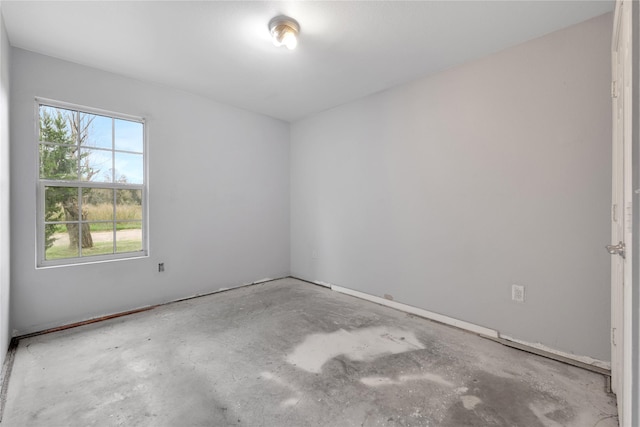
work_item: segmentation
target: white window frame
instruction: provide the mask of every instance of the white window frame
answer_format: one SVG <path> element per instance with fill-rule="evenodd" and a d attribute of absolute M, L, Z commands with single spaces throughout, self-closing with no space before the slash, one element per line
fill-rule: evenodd
<path fill-rule="evenodd" d="M 36 236 L 36 268 L 42 268 L 59 266 L 82 265 L 92 263 L 149 257 L 148 242 L 148 156 L 147 125 L 144 118 L 45 98 L 35 97 L 35 116 L 36 178 L 37 186 L 36 195 L 37 199 Z M 62 180 L 44 179 L 40 177 L 40 128 L 40 106 L 46 106 L 70 110 L 140 123 L 143 125 L 143 184 L 107 182 L 98 182 L 75 180 Z M 81 244 L 79 250 L 79 256 L 52 260 L 45 260 L 45 187 L 69 187 L 78 188 L 79 193 L 81 188 L 93 188 L 137 190 L 142 190 L 142 250 L 138 251 L 98 255 L 82 256 Z M 113 220 L 107 221 L 83 221 L 81 217 L 77 220 L 79 225 L 85 222 L 102 222 L 114 224 L 113 235 L 114 247 L 116 243 L 116 205 L 114 200 L 114 213 Z M 111 151 L 113 156 L 116 152 L 129 153 L 124 150 L 115 150 L 113 144 L 111 150 L 104 149 L 103 151 Z M 82 212 L 82 198 L 78 197 L 79 211 Z M 79 230 L 79 240 L 82 241 L 82 226 Z"/>

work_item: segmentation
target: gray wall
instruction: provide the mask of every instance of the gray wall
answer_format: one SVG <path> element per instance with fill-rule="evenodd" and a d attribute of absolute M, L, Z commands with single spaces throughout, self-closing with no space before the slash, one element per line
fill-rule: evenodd
<path fill-rule="evenodd" d="M 603 247 L 610 239 L 609 217 L 611 174 L 610 48 L 612 16 L 608 14 L 473 62 L 342 106 L 294 123 L 291 132 L 291 267 L 293 276 L 335 284 L 379 296 L 390 294 L 397 301 L 495 329 L 507 335 L 574 354 L 610 361 L 610 260 Z M 526 302 L 521 305 L 510 300 L 512 283 L 526 286 Z"/>
<path fill-rule="evenodd" d="M 9 95 L 10 91 L 9 84 L 9 72 L 10 50 L 8 39 L 5 29 L 0 7 L 0 367 L 4 361 L 11 336 L 9 301 L 10 301 L 10 251 L 9 194 L 10 190 L 9 185 L 10 180 L 9 163 Z"/>
<path fill-rule="evenodd" d="M 190 94 L 153 85 L 21 50 L 12 49 L 11 113 L 12 267 L 12 323 L 18 335 L 54 326 L 248 283 L 267 277 L 280 277 L 289 274 L 289 125 L 284 122 L 230 107 Z M 45 269 L 35 269 L 37 145 L 35 138 L 34 100 L 36 96 L 45 97 L 147 118 L 149 167 L 150 258 Z M 166 272 L 157 273 L 158 262 L 165 262 Z"/>

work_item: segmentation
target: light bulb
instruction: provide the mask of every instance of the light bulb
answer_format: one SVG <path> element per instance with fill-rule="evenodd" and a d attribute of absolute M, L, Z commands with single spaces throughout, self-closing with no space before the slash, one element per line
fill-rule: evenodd
<path fill-rule="evenodd" d="M 284 35 L 282 39 L 282 43 L 280 44 L 284 44 L 288 49 L 293 50 L 297 45 L 297 38 L 294 32 L 287 31 Z"/>
<path fill-rule="evenodd" d="M 298 43 L 297 38 L 299 31 L 299 24 L 291 18 L 284 16 L 279 16 L 272 19 L 269 24 L 269 29 L 273 39 L 273 44 L 278 47 L 284 45 L 290 50 L 295 49 Z"/>

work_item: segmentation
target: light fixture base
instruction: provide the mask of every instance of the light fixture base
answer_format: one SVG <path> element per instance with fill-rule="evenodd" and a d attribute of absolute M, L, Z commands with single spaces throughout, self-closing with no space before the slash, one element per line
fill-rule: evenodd
<path fill-rule="evenodd" d="M 273 18 L 269 23 L 269 30 L 275 46 L 285 46 L 289 49 L 294 49 L 297 45 L 297 39 L 300 29 L 298 22 L 292 18 L 282 15 Z"/>

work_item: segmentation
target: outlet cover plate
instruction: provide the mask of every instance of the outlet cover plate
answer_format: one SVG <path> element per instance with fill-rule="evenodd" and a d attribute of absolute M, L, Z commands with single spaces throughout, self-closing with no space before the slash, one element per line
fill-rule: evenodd
<path fill-rule="evenodd" d="M 512 296 L 512 300 L 519 303 L 524 303 L 525 299 L 525 287 L 521 285 L 517 285 L 513 284 L 512 287 L 511 292 Z"/>

